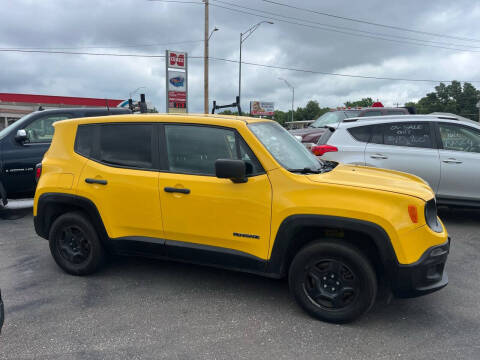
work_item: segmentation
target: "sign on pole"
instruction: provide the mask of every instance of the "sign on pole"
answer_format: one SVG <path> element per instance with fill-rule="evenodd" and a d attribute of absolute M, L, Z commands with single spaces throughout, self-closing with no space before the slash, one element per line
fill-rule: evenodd
<path fill-rule="evenodd" d="M 253 116 L 273 116 L 274 114 L 274 103 L 272 102 L 250 101 L 250 114 Z"/>
<path fill-rule="evenodd" d="M 187 80 L 188 76 L 187 53 L 167 50 L 166 53 L 166 105 L 167 113 L 184 113 L 188 112 L 188 84 Z"/>

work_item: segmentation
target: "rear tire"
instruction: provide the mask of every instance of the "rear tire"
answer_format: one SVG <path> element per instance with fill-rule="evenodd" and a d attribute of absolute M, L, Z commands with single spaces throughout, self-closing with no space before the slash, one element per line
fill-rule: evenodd
<path fill-rule="evenodd" d="M 370 309 L 374 304 L 377 293 L 377 279 L 372 265 L 362 252 L 353 246 L 339 240 L 320 240 L 304 247 L 297 253 L 291 264 L 289 271 L 289 286 L 298 304 L 308 313 L 315 318 L 332 323 L 345 323 L 355 320 Z"/>
<path fill-rule="evenodd" d="M 98 270 L 105 261 L 105 252 L 95 229 L 88 218 L 82 212 L 71 212 L 62 215 L 57 218 L 52 225 L 49 235 L 49 243 L 51 254 L 58 265 L 66 272 L 73 275 L 86 275 L 91 274 Z"/>

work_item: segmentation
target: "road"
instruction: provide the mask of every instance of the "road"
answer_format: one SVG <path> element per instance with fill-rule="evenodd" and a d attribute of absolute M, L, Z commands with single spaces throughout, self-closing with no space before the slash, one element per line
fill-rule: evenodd
<path fill-rule="evenodd" d="M 130 258 L 114 258 L 99 274 L 88 277 L 75 277 L 65 274 L 57 267 L 49 253 L 48 243 L 34 234 L 31 201 L 14 202 L 6 209 L 0 210 L 0 282 L 6 307 L 6 322 L 0 338 L 0 359 L 276 359 L 470 359 L 480 359 L 480 211 L 460 210 L 445 210 L 440 213 L 453 240 L 447 268 L 451 282 L 446 288 L 436 293 L 416 299 L 378 301 L 370 313 L 353 323 L 346 325 L 332 325 L 312 319 L 297 306 L 290 295 L 286 281 L 266 279 L 258 276 L 165 261 Z"/>

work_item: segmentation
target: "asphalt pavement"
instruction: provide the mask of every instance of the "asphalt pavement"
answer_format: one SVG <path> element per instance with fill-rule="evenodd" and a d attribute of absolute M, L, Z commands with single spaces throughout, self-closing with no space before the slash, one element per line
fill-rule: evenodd
<path fill-rule="evenodd" d="M 115 258 L 97 275 L 86 277 L 76 277 L 65 274 L 55 264 L 49 252 L 48 243 L 36 235 L 33 228 L 31 201 L 14 201 L 5 209 L 0 209 L 0 286 L 5 303 L 6 319 L 0 339 L 0 359 L 296 359 L 457 359 L 480 359 L 480 211 L 464 210 L 442 210 L 441 215 L 453 240 L 447 269 L 451 283 L 441 291 L 417 299 L 393 299 L 388 305 L 385 300 L 378 301 L 371 311 L 354 323 L 343 325 L 332 325 L 312 319 L 298 307 L 289 293 L 286 281 L 268 279 L 253 275 L 165 261 L 134 258 Z"/>

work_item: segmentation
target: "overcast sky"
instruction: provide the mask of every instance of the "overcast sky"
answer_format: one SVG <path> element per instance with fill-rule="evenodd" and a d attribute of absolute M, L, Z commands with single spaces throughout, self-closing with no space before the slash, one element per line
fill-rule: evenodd
<path fill-rule="evenodd" d="M 235 8 L 258 15 L 260 10 L 298 19 L 276 18 L 311 26 L 327 25 L 352 29 L 346 31 L 357 35 L 346 34 L 272 20 L 274 25 L 263 24 L 243 45 L 243 60 L 247 62 L 323 72 L 394 78 L 449 80 L 480 80 L 480 2 L 476 0 L 396 1 L 366 0 L 317 1 L 313 0 L 276 0 L 280 2 L 327 13 L 426 32 L 479 40 L 469 41 L 396 30 L 338 19 L 284 7 L 259 0 L 210 0 L 210 28 L 219 27 L 210 40 L 210 57 L 239 60 L 239 34 L 264 18 L 218 7 L 234 7 L 227 2 L 254 9 Z M 0 47 L 5 48 L 63 48 L 67 51 L 130 54 L 163 55 L 166 49 L 186 51 L 192 56 L 203 57 L 204 8 L 202 4 L 186 4 L 141 0 L 29 0 L 0 0 L 2 11 Z M 147 97 L 161 112 L 165 111 L 165 59 L 0 52 L 0 92 L 127 99 L 130 91 L 145 85 Z M 246 110 L 250 100 L 274 101 L 277 109 L 288 110 L 291 105 L 291 90 L 277 78 L 283 77 L 295 86 L 295 104 L 302 107 L 310 100 L 317 100 L 321 106 L 340 107 L 345 101 L 371 97 L 389 105 L 418 99 L 434 89 L 435 83 L 364 79 L 333 76 L 243 65 L 242 72 L 242 106 Z M 238 63 L 210 60 L 210 107 L 213 100 L 223 104 L 233 102 L 238 92 Z M 190 58 L 189 63 L 189 112 L 203 112 L 203 60 Z M 415 45 L 359 36 L 363 34 L 401 41 L 427 40 L 429 45 L 469 49 L 462 51 Z M 473 84 L 480 89 L 479 82 Z"/>

